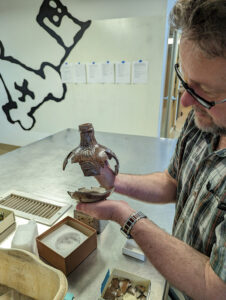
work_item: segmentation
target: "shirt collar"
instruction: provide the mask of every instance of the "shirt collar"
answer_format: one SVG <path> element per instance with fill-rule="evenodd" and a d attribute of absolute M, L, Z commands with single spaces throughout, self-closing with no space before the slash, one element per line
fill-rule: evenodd
<path fill-rule="evenodd" d="M 209 153 L 213 153 L 218 156 L 221 157 L 226 157 L 226 148 L 218 150 L 215 150 L 219 142 L 220 137 L 219 135 L 215 135 L 211 133 L 203 132 L 204 139 L 205 139 L 208 146 Z"/>

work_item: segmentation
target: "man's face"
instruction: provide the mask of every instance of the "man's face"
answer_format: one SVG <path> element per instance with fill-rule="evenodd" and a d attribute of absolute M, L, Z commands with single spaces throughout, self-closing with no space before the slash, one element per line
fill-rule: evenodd
<path fill-rule="evenodd" d="M 209 101 L 218 101 L 226 99 L 226 59 L 221 57 L 207 58 L 203 52 L 191 41 L 182 39 L 180 46 L 180 62 L 182 69 L 184 79 L 190 87 L 194 89 L 197 94 Z M 200 104 L 189 94 L 185 91 L 180 99 L 183 106 L 192 106 L 195 112 L 195 120 L 197 127 L 204 131 L 220 134 L 226 136 L 226 103 L 218 104 L 211 108 L 210 110 L 205 108 Z"/>

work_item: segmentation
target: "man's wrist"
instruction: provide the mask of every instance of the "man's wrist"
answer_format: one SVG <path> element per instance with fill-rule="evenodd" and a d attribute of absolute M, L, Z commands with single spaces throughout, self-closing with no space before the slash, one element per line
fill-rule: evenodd
<path fill-rule="evenodd" d="M 125 207 L 127 208 L 123 210 L 122 209 L 121 205 L 119 208 L 121 210 L 117 211 L 115 209 L 115 211 L 112 216 L 112 221 L 114 221 L 120 225 L 121 226 L 123 226 L 126 221 L 132 214 L 136 212 L 135 210 L 128 206 L 129 207 Z"/>
<path fill-rule="evenodd" d="M 125 187 L 125 184 L 122 179 L 123 179 L 123 175 L 125 174 L 119 173 L 116 177 L 115 175 L 114 182 L 114 191 L 118 193 L 122 193 L 123 195 L 123 191 Z"/>
<path fill-rule="evenodd" d="M 114 187 L 114 192 L 118 192 L 118 187 L 120 176 L 120 174 L 116 175 L 118 176 L 115 176 L 113 185 Z"/>
<path fill-rule="evenodd" d="M 139 220 L 143 218 L 147 218 L 147 216 L 143 214 L 143 213 L 139 211 L 140 212 L 135 212 L 131 214 L 120 229 L 121 233 L 129 239 L 132 239 L 131 232 L 134 226 Z"/>

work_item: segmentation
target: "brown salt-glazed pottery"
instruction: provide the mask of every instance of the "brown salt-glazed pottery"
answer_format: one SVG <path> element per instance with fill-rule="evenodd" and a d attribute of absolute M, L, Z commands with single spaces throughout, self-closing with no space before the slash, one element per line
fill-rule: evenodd
<path fill-rule="evenodd" d="M 95 176 L 100 175 L 101 166 L 103 168 L 107 160 L 114 158 L 116 163 L 113 173 L 117 176 L 119 169 L 119 162 L 114 152 L 108 148 L 104 146 L 97 143 L 94 133 L 94 129 L 91 123 L 87 123 L 79 126 L 80 136 L 80 145 L 70 152 L 65 159 L 63 165 L 63 169 L 64 171 L 69 159 L 71 159 L 71 163 L 79 163 L 80 166 L 83 172 L 84 176 Z M 92 189 L 81 188 L 74 192 L 68 192 L 71 197 L 82 202 L 93 202 L 103 200 L 109 196 L 113 190 L 113 188 L 108 190 L 102 187 L 90 188 Z"/>

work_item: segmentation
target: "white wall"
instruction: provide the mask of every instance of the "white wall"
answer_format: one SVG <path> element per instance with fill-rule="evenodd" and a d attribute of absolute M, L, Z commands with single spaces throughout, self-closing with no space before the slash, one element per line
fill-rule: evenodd
<path fill-rule="evenodd" d="M 146 85 L 107 85 L 95 84 L 83 85 L 67 84 L 68 89 L 65 99 L 61 102 L 47 101 L 35 112 L 36 125 L 29 131 L 25 131 L 17 124 L 12 124 L 8 122 L 4 113 L 0 109 L 0 142 L 12 144 L 23 145 L 69 127 L 77 128 L 79 124 L 86 122 L 92 122 L 95 130 L 111 132 L 134 134 L 152 136 L 158 136 L 160 127 L 161 106 L 165 65 L 168 27 L 166 19 L 169 9 L 169 3 L 163 0 L 145 0 L 141 1 L 131 0 L 118 1 L 90 0 L 65 0 L 61 2 L 67 6 L 69 12 L 75 17 L 83 21 L 91 19 L 92 23 L 82 38 L 72 51 L 67 61 L 71 62 L 82 61 L 86 62 L 110 60 L 115 61 L 124 59 L 130 61 L 141 59 L 148 60 L 150 65 L 149 80 Z M 58 46 L 33 20 L 37 14 L 41 1 L 22 0 L 18 1 L 8 0 L 9 1 L 0 0 L 0 36 L 7 48 L 8 54 L 24 59 L 28 65 L 38 66 L 40 59 L 50 61 L 54 64 L 62 54 Z M 15 76 L 21 73 L 21 69 L 0 61 L 0 68 L 11 83 L 12 90 Z M 53 73 L 48 72 L 48 88 L 54 87 L 53 92 L 60 94 L 60 83 Z M 0 101 L 1 107 L 7 100 L 4 88 L 0 85 Z M 38 81 L 32 77 L 34 88 L 39 89 L 44 85 L 43 81 Z M 20 110 L 22 116 L 26 110 L 26 104 L 22 103 Z M 62 33 L 66 39 L 70 34 L 70 28 Z"/>
<path fill-rule="evenodd" d="M 96 20 L 118 18 L 125 18 L 145 16 L 160 16 L 165 14 L 166 10 L 167 2 L 171 2 L 175 0 L 165 1 L 167 0 L 122 0 L 86 0 L 65 0 L 61 2 L 68 6 L 73 13 L 81 18 L 81 20 L 85 20 L 90 18 L 90 15 L 92 20 Z"/>

